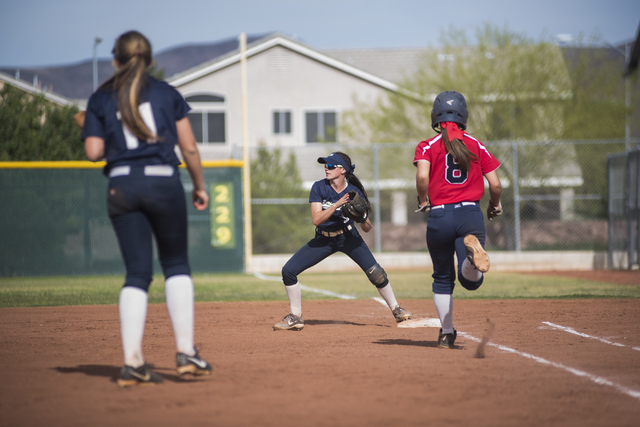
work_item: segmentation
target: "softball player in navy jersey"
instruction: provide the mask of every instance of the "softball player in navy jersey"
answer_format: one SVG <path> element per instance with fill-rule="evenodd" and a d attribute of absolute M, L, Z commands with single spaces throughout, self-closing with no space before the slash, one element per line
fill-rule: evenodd
<path fill-rule="evenodd" d="M 199 356 L 194 346 L 194 293 L 187 252 L 187 219 L 185 195 L 177 167 L 181 163 L 173 150 L 178 143 L 193 183 L 193 204 L 199 211 L 207 208 L 209 197 L 205 190 L 200 158 L 187 115 L 189 108 L 182 96 L 171 86 L 148 75 L 145 69 L 152 63 L 150 42 L 140 33 L 133 31 L 120 35 L 115 44 L 113 64 L 117 72 L 91 96 L 87 108 L 82 134 L 88 159 L 92 161 L 107 160 L 104 172 L 109 178 L 107 201 L 109 215 L 117 237 L 126 268 L 126 279 L 119 298 L 119 309 L 124 357 L 124 365 L 116 382 L 123 387 L 146 383 L 161 383 L 163 378 L 148 367 L 143 357 L 142 342 L 146 318 L 149 285 L 152 280 L 152 235 L 156 237 L 159 259 L 165 278 L 166 301 L 175 336 L 177 348 L 176 362 L 178 374 L 204 375 L 212 373 L 212 367 Z"/>
<path fill-rule="evenodd" d="M 318 163 L 324 164 L 326 178 L 314 183 L 310 192 L 309 201 L 311 205 L 312 221 L 316 227 L 315 237 L 293 255 L 282 269 L 283 280 L 290 304 L 290 313 L 284 317 L 282 321 L 274 325 L 274 330 L 301 330 L 304 326 L 301 304 L 301 289 L 297 276 L 304 271 L 336 252 L 343 252 L 358 264 L 386 302 L 398 323 L 411 318 L 411 313 L 402 308 L 397 302 L 385 271 L 376 261 L 370 250 L 358 232 L 354 221 L 342 215 L 340 207 L 349 201 L 348 191 L 355 191 L 368 202 L 367 193 L 359 180 L 353 173 L 355 167 L 347 154 L 336 152 L 326 157 L 317 158 Z M 361 225 L 363 232 L 369 232 L 372 226 L 368 218 Z"/>
<path fill-rule="evenodd" d="M 418 193 L 418 211 L 429 211 L 426 239 L 434 270 L 432 287 L 436 309 L 442 326 L 438 339 L 438 346 L 445 348 L 453 348 L 457 333 L 453 326 L 452 313 L 452 294 L 455 286 L 456 272 L 454 264 L 454 254 L 458 262 L 458 280 L 465 289 L 477 290 L 483 284 L 483 274 L 489 270 L 489 258 L 484 249 L 485 237 L 485 226 L 479 203 L 484 194 L 484 178 L 488 180 L 490 199 L 487 216 L 490 220 L 502 213 L 500 202 L 501 184 L 496 171 L 500 164 L 489 152 L 482 143 L 465 132 L 468 115 L 466 101 L 459 92 L 447 91 L 438 95 L 435 100 L 431 115 L 433 129 L 440 134 L 418 144 L 413 163 L 417 167 L 416 186 Z"/>

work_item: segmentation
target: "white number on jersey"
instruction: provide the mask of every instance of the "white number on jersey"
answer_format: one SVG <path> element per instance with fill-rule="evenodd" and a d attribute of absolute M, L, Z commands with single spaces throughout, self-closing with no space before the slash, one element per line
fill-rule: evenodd
<path fill-rule="evenodd" d="M 447 153 L 446 158 L 446 168 L 445 173 L 446 177 L 446 181 L 451 184 L 462 184 L 467 181 L 468 176 L 468 172 L 463 172 L 460 168 L 458 163 L 450 153 Z"/>
<path fill-rule="evenodd" d="M 157 129 L 150 102 L 146 102 L 141 104 L 140 104 L 138 109 L 141 116 L 144 122 L 153 134 L 157 135 Z M 123 130 L 127 147 L 129 149 L 134 149 L 138 148 L 139 144 L 138 138 L 134 135 L 131 132 L 123 122 L 122 124 Z M 121 114 L 118 110 L 117 115 L 118 120 L 121 120 Z M 158 142 L 154 139 L 146 141 L 149 143 L 153 143 Z"/>

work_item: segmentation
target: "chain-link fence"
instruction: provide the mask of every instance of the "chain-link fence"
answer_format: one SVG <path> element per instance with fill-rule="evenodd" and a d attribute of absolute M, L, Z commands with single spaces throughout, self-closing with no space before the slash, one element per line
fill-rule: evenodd
<path fill-rule="evenodd" d="M 640 265 L 640 149 L 619 154 L 610 155 L 608 159 L 608 210 L 609 214 L 608 231 L 608 262 L 612 269 L 629 269 Z"/>
<path fill-rule="evenodd" d="M 515 251 L 582 250 L 605 252 L 613 247 L 608 265 L 618 269 L 638 262 L 638 153 L 629 157 L 613 155 L 628 151 L 630 142 L 622 140 L 588 140 L 541 142 L 490 142 L 485 145 L 503 164 L 497 171 L 503 185 L 502 203 L 505 214 L 487 223 L 487 245 L 490 250 Z M 374 252 L 403 252 L 426 251 L 426 214 L 416 212 L 415 168 L 412 164 L 416 143 L 403 144 L 341 145 L 324 144 L 290 147 L 255 147 L 251 150 L 253 254 L 291 254 L 313 237 L 314 231 L 308 201 L 308 193 L 313 182 L 325 177 L 317 158 L 335 151 L 347 152 L 356 166 L 355 173 L 363 182 L 372 203 L 373 232 L 361 233 Z M 107 180 L 98 169 L 60 167 L 28 168 L 4 165 L 0 170 L 0 275 L 122 274 L 124 270 L 116 239 L 106 214 L 105 195 Z M 189 250 L 193 272 L 243 271 L 244 267 L 244 248 L 241 161 L 234 166 L 205 168 L 205 177 L 211 196 L 211 209 L 199 213 L 189 204 Z M 186 189 L 189 193 L 192 186 L 184 169 L 181 174 Z M 481 202 L 483 211 L 489 202 L 486 195 Z M 634 179 L 629 178 L 628 171 L 635 171 Z M 632 239 L 637 245 L 629 250 Z"/>
<path fill-rule="evenodd" d="M 582 250 L 607 252 L 608 243 L 607 155 L 626 151 L 631 141 L 621 140 L 581 140 L 577 141 L 506 141 L 485 143 L 488 149 L 501 163 L 498 173 L 503 185 L 502 203 L 505 213 L 496 220 L 487 223 L 487 245 L 491 250 L 517 251 Z M 374 231 L 362 235 L 375 252 L 426 251 L 426 215 L 416 212 L 415 168 L 412 164 L 416 143 L 404 144 L 339 145 L 333 144 L 318 144 L 301 147 L 263 147 L 252 149 L 252 172 L 260 158 L 259 151 L 278 152 L 277 158 L 286 159 L 296 167 L 284 166 L 284 160 L 272 166 L 272 176 L 288 175 L 292 180 L 300 180 L 305 192 L 280 190 L 277 196 L 268 198 L 254 197 L 257 187 L 268 188 L 271 184 L 264 174 L 259 180 L 252 178 L 252 198 L 254 254 L 291 253 L 304 244 L 314 235 L 308 203 L 308 191 L 314 181 L 324 178 L 324 170 L 316 159 L 335 151 L 347 152 L 356 166 L 355 173 L 363 182 L 372 203 Z M 484 212 L 488 202 L 487 193 L 480 204 Z M 631 140 L 634 145 L 640 140 Z"/>

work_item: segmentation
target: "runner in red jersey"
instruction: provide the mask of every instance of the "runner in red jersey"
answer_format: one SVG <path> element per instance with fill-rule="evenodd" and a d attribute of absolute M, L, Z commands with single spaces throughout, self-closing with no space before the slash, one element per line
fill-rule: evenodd
<path fill-rule="evenodd" d="M 489 258 L 484 249 L 485 231 L 483 216 L 478 203 L 484 194 L 484 177 L 489 182 L 490 200 L 486 215 L 490 220 L 502 213 L 500 202 L 501 184 L 496 171 L 501 164 L 481 142 L 465 133 L 468 115 L 466 100 L 459 92 L 448 91 L 437 95 L 431 114 L 433 129 L 440 134 L 417 145 L 413 163 L 417 167 L 416 186 L 418 193 L 418 211 L 429 212 L 427 231 L 427 243 L 434 269 L 432 286 L 435 304 L 442 327 L 438 339 L 438 346 L 445 348 L 453 348 L 457 333 L 453 326 L 452 313 L 452 295 L 455 285 L 456 273 L 454 253 L 458 262 L 457 272 L 459 282 L 465 289 L 476 290 L 482 285 L 485 272 L 489 271 Z"/>

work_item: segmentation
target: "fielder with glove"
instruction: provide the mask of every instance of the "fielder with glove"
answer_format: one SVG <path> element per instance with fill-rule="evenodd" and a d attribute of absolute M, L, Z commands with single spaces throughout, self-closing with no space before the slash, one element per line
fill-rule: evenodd
<path fill-rule="evenodd" d="M 343 216 L 349 218 L 358 223 L 364 223 L 368 220 L 369 205 L 366 200 L 362 197 L 355 191 L 348 191 L 349 201 L 343 205 L 342 205 L 341 209 Z"/>
<path fill-rule="evenodd" d="M 376 288 L 391 310 L 396 322 L 400 323 L 411 318 L 411 313 L 402 308 L 397 302 L 385 271 L 378 263 L 356 228 L 358 222 L 363 232 L 369 232 L 371 227 L 367 194 L 361 182 L 353 173 L 355 167 L 346 153 L 336 152 L 326 157 L 317 158 L 317 162 L 324 165 L 325 179 L 314 182 L 309 197 L 312 221 L 316 227 L 315 237 L 293 255 L 282 269 L 283 280 L 290 304 L 290 312 L 278 323 L 274 324 L 274 330 L 301 330 L 304 326 L 301 303 L 301 288 L 297 278 L 299 274 L 336 252 L 345 253 L 364 271 L 370 281 Z"/>

